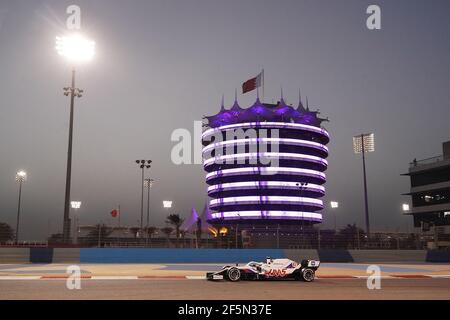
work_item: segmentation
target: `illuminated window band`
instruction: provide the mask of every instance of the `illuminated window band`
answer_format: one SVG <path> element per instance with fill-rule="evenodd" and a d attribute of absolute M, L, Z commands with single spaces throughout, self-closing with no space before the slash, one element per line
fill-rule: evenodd
<path fill-rule="evenodd" d="M 257 144 L 261 143 L 266 144 L 276 144 L 291 145 L 298 146 L 309 147 L 321 150 L 328 154 L 328 148 L 324 145 L 319 143 L 306 140 L 287 138 L 253 138 L 249 139 L 239 139 L 223 141 L 210 144 L 202 149 L 203 154 L 212 150 L 216 149 L 221 150 L 225 147 L 229 145 L 234 145 Z"/>
<path fill-rule="evenodd" d="M 292 219 L 305 220 L 322 221 L 322 214 L 318 213 L 305 212 L 297 211 L 235 211 L 233 212 L 222 212 L 212 213 L 212 218 L 215 219 L 263 219 L 267 217 L 275 219 Z"/>
<path fill-rule="evenodd" d="M 219 177 L 223 177 L 241 175 L 247 174 L 248 175 L 256 175 L 261 174 L 272 175 L 277 174 L 309 176 L 319 178 L 325 181 L 326 177 L 324 173 L 319 171 L 308 169 L 295 168 L 285 167 L 244 167 L 242 168 L 238 168 L 228 169 L 216 171 L 211 172 L 206 175 L 206 181 Z"/>
<path fill-rule="evenodd" d="M 212 164 L 232 164 L 235 162 L 239 162 L 239 160 L 248 159 L 256 159 L 260 158 L 275 159 L 295 160 L 319 163 L 327 167 L 328 163 L 326 160 L 316 156 L 292 153 L 265 152 L 259 153 L 245 153 L 225 155 L 213 157 L 208 159 L 204 161 L 204 167 L 208 166 Z"/>
<path fill-rule="evenodd" d="M 299 182 L 272 181 L 271 181 L 258 181 L 254 182 L 236 182 L 220 184 L 209 186 L 207 190 L 208 194 L 221 191 L 235 190 L 250 189 L 288 189 L 299 190 L 300 193 Z M 310 183 L 306 184 L 308 185 L 302 187 L 301 191 L 311 191 L 320 193 L 325 195 L 325 188 L 322 186 Z"/>
<path fill-rule="evenodd" d="M 222 206 L 240 204 L 274 204 L 307 205 L 317 207 L 321 209 L 323 208 L 323 204 L 322 200 L 318 199 L 303 197 L 277 196 L 243 196 L 239 197 L 230 197 L 224 198 L 214 199 L 210 201 L 210 207 L 218 206 Z"/>
<path fill-rule="evenodd" d="M 250 122 L 246 123 L 242 123 L 222 126 L 217 128 L 211 128 L 202 133 L 202 139 L 206 139 L 205 138 L 222 131 L 226 131 L 235 129 L 252 128 L 258 128 L 281 129 L 296 129 L 308 131 L 318 133 L 325 136 L 329 139 L 329 133 L 325 129 L 309 125 L 295 123 L 279 122 Z"/>

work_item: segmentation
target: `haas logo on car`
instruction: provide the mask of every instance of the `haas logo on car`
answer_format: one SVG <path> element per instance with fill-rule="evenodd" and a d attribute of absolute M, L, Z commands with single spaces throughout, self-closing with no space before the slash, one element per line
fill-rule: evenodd
<path fill-rule="evenodd" d="M 271 277 L 284 277 L 286 274 L 286 269 L 270 269 L 266 272 L 266 276 Z"/>

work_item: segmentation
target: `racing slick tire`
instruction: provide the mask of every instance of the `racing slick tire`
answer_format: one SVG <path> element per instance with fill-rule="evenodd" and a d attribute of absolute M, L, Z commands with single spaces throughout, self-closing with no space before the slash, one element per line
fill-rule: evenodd
<path fill-rule="evenodd" d="M 234 282 L 239 281 L 241 278 L 241 273 L 239 269 L 234 267 L 232 267 L 227 271 L 226 276 L 227 280 Z"/>
<path fill-rule="evenodd" d="M 312 282 L 315 278 L 315 272 L 314 270 L 309 268 L 306 268 L 302 270 L 302 280 L 306 282 Z"/>

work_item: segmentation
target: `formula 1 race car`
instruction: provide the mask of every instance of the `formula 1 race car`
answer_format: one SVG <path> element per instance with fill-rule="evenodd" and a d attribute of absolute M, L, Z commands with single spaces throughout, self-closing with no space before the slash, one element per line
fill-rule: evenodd
<path fill-rule="evenodd" d="M 233 282 L 241 280 L 287 279 L 304 280 L 302 281 L 310 282 L 314 280 L 316 271 L 319 267 L 321 261 L 311 260 L 302 260 L 300 264 L 289 259 L 275 259 L 267 258 L 265 262 L 258 262 L 252 261 L 242 266 L 237 265 L 233 266 L 228 265 L 223 267 L 220 271 L 207 273 L 206 278 L 209 280 L 220 280 L 225 279 Z"/>

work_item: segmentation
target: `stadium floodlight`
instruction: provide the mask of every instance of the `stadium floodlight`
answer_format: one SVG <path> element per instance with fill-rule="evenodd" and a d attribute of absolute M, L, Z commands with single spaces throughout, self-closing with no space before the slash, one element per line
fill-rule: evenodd
<path fill-rule="evenodd" d="M 372 133 L 366 133 L 368 134 L 364 134 L 358 135 L 353 137 L 353 146 L 355 154 L 371 152 L 375 152 L 374 139 L 374 134 Z"/>
<path fill-rule="evenodd" d="M 163 207 L 166 208 L 171 208 L 172 206 L 172 201 L 170 201 L 164 200 L 163 203 Z"/>
<path fill-rule="evenodd" d="M 410 205 L 405 203 L 403 205 L 402 203 L 402 208 L 403 212 L 408 212 L 410 209 Z"/>
<path fill-rule="evenodd" d="M 366 232 L 369 239 L 370 237 L 370 230 L 369 215 L 368 200 L 367 187 L 366 174 L 365 157 L 365 153 L 374 152 L 375 148 L 374 141 L 374 133 L 368 133 L 364 134 L 361 134 L 353 137 L 353 145 L 354 153 L 357 154 L 362 153 L 363 171 L 364 197 L 365 201 L 365 212 L 366 228 Z"/>
<path fill-rule="evenodd" d="M 17 213 L 16 228 L 16 233 L 15 237 L 16 243 L 17 245 L 19 237 L 20 215 L 21 205 L 22 185 L 25 180 L 26 182 L 27 177 L 27 173 L 23 170 L 19 170 L 16 174 L 15 178 L 18 183 L 19 181 L 19 186 L 18 205 Z"/>
<path fill-rule="evenodd" d="M 75 34 L 67 36 L 56 37 L 56 49 L 59 55 L 63 56 L 70 62 L 75 63 L 89 61 L 94 57 L 95 53 L 95 42 L 86 38 L 79 34 Z"/>
<path fill-rule="evenodd" d="M 57 53 L 65 58 L 68 62 L 72 64 L 72 72 L 71 87 L 67 86 L 63 88 L 65 96 L 70 97 L 70 109 L 69 132 L 69 139 L 67 157 L 65 196 L 64 208 L 63 231 L 63 242 L 67 244 L 70 240 L 70 203 L 71 181 L 72 153 L 74 102 L 76 98 L 81 98 L 82 96 L 83 90 L 75 87 L 75 66 L 80 63 L 92 60 L 95 54 L 95 42 L 86 38 L 80 34 L 76 33 L 56 38 L 56 46 L 55 46 Z"/>
<path fill-rule="evenodd" d="M 154 179 L 148 178 L 146 179 L 144 179 L 144 187 L 148 188 L 152 188 L 155 181 Z"/>
<path fill-rule="evenodd" d="M 330 201 L 330 207 L 333 209 L 337 209 L 339 207 L 339 203 L 336 201 Z M 337 225 L 336 210 L 332 210 L 334 211 L 334 228 L 336 234 L 337 231 Z"/>
<path fill-rule="evenodd" d="M 26 180 L 27 176 L 27 173 L 23 170 L 21 170 L 16 173 L 16 181 L 21 182 L 22 180 L 22 182 Z"/>
<path fill-rule="evenodd" d="M 81 206 L 81 201 L 71 201 L 71 208 L 74 209 L 79 209 Z"/>

